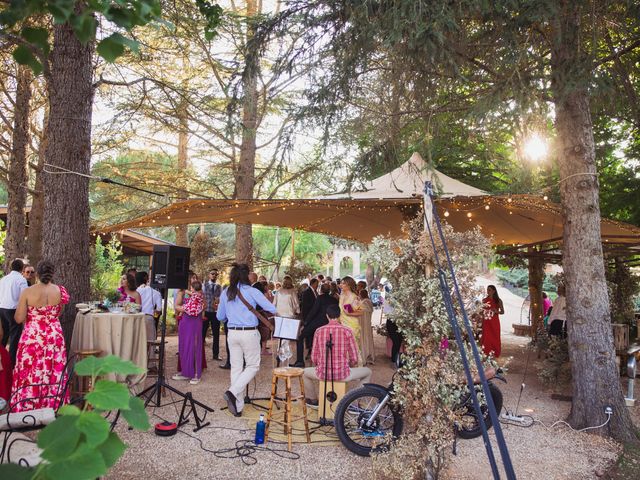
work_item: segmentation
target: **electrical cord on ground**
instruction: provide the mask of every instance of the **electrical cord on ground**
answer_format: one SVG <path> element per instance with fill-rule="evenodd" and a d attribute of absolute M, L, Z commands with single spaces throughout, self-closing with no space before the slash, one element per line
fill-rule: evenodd
<path fill-rule="evenodd" d="M 281 458 L 292 460 L 298 460 L 301 456 L 294 452 L 290 452 L 285 448 L 274 448 L 263 445 L 256 445 L 251 439 L 245 439 L 237 440 L 234 447 L 214 450 L 207 448 L 201 438 L 191 434 L 178 427 L 178 432 L 183 434 L 195 440 L 199 443 L 199 447 L 205 452 L 210 453 L 219 458 L 231 459 L 240 458 L 245 465 L 255 465 L 258 461 L 256 454 L 260 452 L 269 452 Z M 233 431 L 243 434 L 251 434 L 251 429 L 239 429 L 228 427 L 216 426 L 208 426 L 207 428 L 212 428 Z M 268 443 L 285 446 L 287 442 L 283 442 L 270 440 Z M 153 411 L 152 415 L 163 421 L 168 421 Z"/>
<path fill-rule="evenodd" d="M 564 425 L 568 426 L 572 430 L 578 432 L 582 432 L 590 430 L 602 428 L 606 426 L 610 421 L 611 417 L 613 413 L 609 411 L 606 412 L 607 418 L 602 425 L 585 427 L 581 429 L 576 429 L 572 427 L 569 423 L 563 420 L 559 420 L 548 426 L 540 420 L 534 420 L 535 423 L 538 423 L 548 429 L 551 429 L 559 425 Z"/>

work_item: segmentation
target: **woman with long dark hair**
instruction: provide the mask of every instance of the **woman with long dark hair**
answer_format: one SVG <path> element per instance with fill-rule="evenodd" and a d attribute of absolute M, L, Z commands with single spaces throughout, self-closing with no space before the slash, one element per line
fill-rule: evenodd
<path fill-rule="evenodd" d="M 53 284 L 54 266 L 51 262 L 44 260 L 39 263 L 36 270 L 39 282 L 23 291 L 20 297 L 15 316 L 16 322 L 25 324 L 18 347 L 16 363 L 13 374 L 13 396 L 11 400 L 13 411 L 23 411 L 49 407 L 56 410 L 65 399 L 60 388 L 66 381 L 65 367 L 67 359 L 65 344 L 59 317 L 65 304 L 69 302 L 69 296 L 64 287 Z"/>
<path fill-rule="evenodd" d="M 493 354 L 494 358 L 500 357 L 501 351 L 501 332 L 500 327 L 499 314 L 504 314 L 504 308 L 502 300 L 499 298 L 496 287 L 490 284 L 487 288 L 487 297 L 483 299 L 484 309 L 484 313 L 482 329 L 481 345 L 484 353 L 487 355 Z"/>
<path fill-rule="evenodd" d="M 257 289 L 250 286 L 248 265 L 234 263 L 230 272 L 229 285 L 221 294 L 217 315 L 218 320 L 226 323 L 228 331 L 228 341 L 230 353 L 231 372 L 230 370 L 231 384 L 224 396 L 230 412 L 236 416 L 240 416 L 244 406 L 244 393 L 246 387 L 259 371 L 261 354 L 260 341 L 260 334 L 258 330 L 259 319 L 255 314 L 255 307 L 260 306 L 265 311 L 275 315 L 275 306 Z"/>

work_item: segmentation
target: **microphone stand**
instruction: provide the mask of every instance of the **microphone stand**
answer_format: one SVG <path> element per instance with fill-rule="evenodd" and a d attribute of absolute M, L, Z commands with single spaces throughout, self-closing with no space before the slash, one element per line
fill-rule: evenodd
<path fill-rule="evenodd" d="M 321 426 L 331 425 L 330 426 L 334 425 L 334 420 L 326 418 L 326 414 L 327 402 L 333 403 L 337 398 L 334 387 L 334 377 L 333 350 L 332 333 L 329 334 L 329 339 L 326 343 L 325 354 L 325 369 L 324 388 L 323 399 L 324 397 L 322 416 L 318 419 Z M 331 364 L 331 370 L 330 374 L 331 384 L 331 391 L 327 394 L 327 382 L 329 375 L 329 361 Z"/>

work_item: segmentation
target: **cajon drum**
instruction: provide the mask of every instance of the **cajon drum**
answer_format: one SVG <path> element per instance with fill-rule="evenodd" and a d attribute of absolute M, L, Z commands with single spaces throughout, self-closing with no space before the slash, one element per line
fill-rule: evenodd
<path fill-rule="evenodd" d="M 339 403 L 346 393 L 347 389 L 347 382 L 337 381 L 332 382 L 330 381 L 319 381 L 318 404 L 318 413 L 319 417 L 323 417 L 323 411 L 325 419 L 333 419 L 335 410 L 336 410 Z M 326 401 L 326 410 L 323 408 Z M 325 383 L 326 385 L 326 395 L 325 392 Z"/>

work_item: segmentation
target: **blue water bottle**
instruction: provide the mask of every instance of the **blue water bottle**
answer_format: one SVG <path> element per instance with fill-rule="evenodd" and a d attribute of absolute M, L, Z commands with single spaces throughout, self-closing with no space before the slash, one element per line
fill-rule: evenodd
<path fill-rule="evenodd" d="M 264 443 L 266 424 L 264 414 L 260 414 L 260 416 L 256 426 L 255 438 L 254 442 L 257 446 Z"/>

